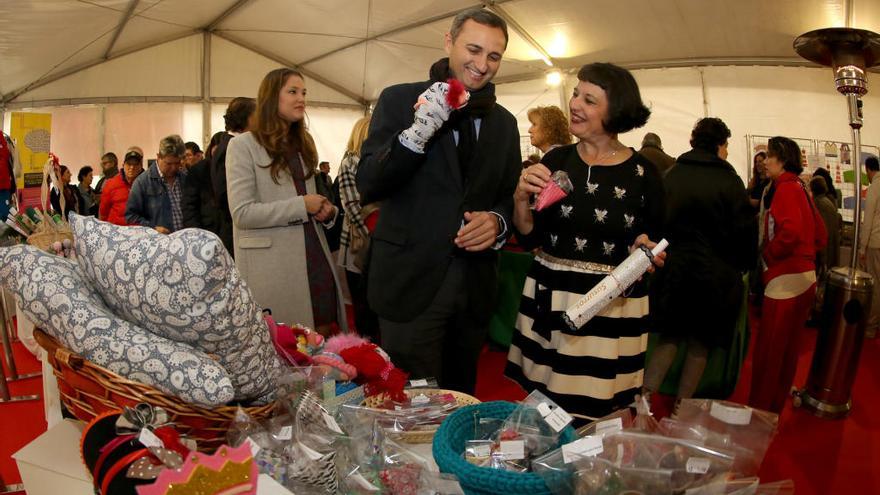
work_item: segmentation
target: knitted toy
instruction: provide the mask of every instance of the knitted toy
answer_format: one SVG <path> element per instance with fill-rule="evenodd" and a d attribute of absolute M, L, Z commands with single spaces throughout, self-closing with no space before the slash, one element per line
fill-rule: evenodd
<path fill-rule="evenodd" d="M 279 355 L 284 357 L 290 365 L 301 366 L 312 365 L 312 356 L 320 351 L 324 341 L 321 335 L 306 327 L 298 325 L 291 327 L 282 323 L 276 323 L 271 316 L 265 315 L 265 320 L 269 328 L 273 343 Z"/>
<path fill-rule="evenodd" d="M 406 397 L 403 390 L 407 380 L 408 374 L 397 368 L 391 363 L 389 357 L 376 344 L 365 343 L 360 345 L 344 349 L 339 352 L 340 356 L 348 363 L 354 366 L 358 372 L 359 382 L 366 382 L 365 395 L 370 396 L 385 392 L 394 400 L 405 401 Z"/>
<path fill-rule="evenodd" d="M 337 354 L 325 350 L 312 358 L 313 363 L 320 366 L 326 370 L 328 376 L 338 382 L 343 382 L 353 380 L 357 375 L 357 369 L 352 365 L 347 363 Z"/>
<path fill-rule="evenodd" d="M 361 345 L 369 342 L 369 340 L 352 333 L 340 333 L 328 339 L 325 343 L 323 351 L 339 355 L 342 350 Z"/>

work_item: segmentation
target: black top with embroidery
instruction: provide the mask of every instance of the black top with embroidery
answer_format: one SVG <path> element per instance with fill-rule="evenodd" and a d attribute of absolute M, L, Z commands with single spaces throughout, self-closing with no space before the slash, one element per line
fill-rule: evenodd
<path fill-rule="evenodd" d="M 539 212 L 534 212 L 534 230 L 528 235 L 517 235 L 520 242 L 529 248 L 541 247 L 546 253 L 556 257 L 616 266 L 629 255 L 628 249 L 639 234 L 646 233 L 652 241 L 659 241 L 664 214 L 664 191 L 661 177 L 653 164 L 636 152 L 628 160 L 616 165 L 590 166 L 582 160 L 574 144 L 553 149 L 541 160 L 551 171 L 566 170 L 573 185 L 573 191 L 565 198 Z"/>

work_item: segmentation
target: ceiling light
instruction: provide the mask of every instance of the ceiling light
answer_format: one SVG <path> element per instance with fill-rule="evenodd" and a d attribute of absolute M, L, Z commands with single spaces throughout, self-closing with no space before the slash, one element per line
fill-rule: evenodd
<path fill-rule="evenodd" d="M 562 81 L 562 76 L 561 72 L 557 71 L 551 71 L 546 74 L 546 83 L 551 86 L 555 87 L 560 85 Z"/>

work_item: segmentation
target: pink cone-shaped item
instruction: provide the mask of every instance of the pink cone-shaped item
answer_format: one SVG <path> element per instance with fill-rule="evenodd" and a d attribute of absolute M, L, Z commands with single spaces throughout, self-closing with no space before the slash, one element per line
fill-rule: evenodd
<path fill-rule="evenodd" d="M 557 170 L 551 177 L 551 181 L 547 183 L 537 197 L 534 208 L 536 211 L 540 211 L 564 198 L 574 189 L 567 173 L 562 170 Z"/>

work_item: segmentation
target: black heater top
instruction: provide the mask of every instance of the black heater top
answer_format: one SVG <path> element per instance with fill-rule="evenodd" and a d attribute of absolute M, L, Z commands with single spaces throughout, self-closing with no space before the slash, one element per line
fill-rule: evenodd
<path fill-rule="evenodd" d="M 796 38 L 793 45 L 795 50 L 801 57 L 824 66 L 833 67 L 835 74 L 835 80 L 838 91 L 844 94 L 854 94 L 863 95 L 867 93 L 867 81 L 864 70 L 880 63 L 880 35 L 867 30 L 848 28 L 826 28 L 808 32 Z"/>

